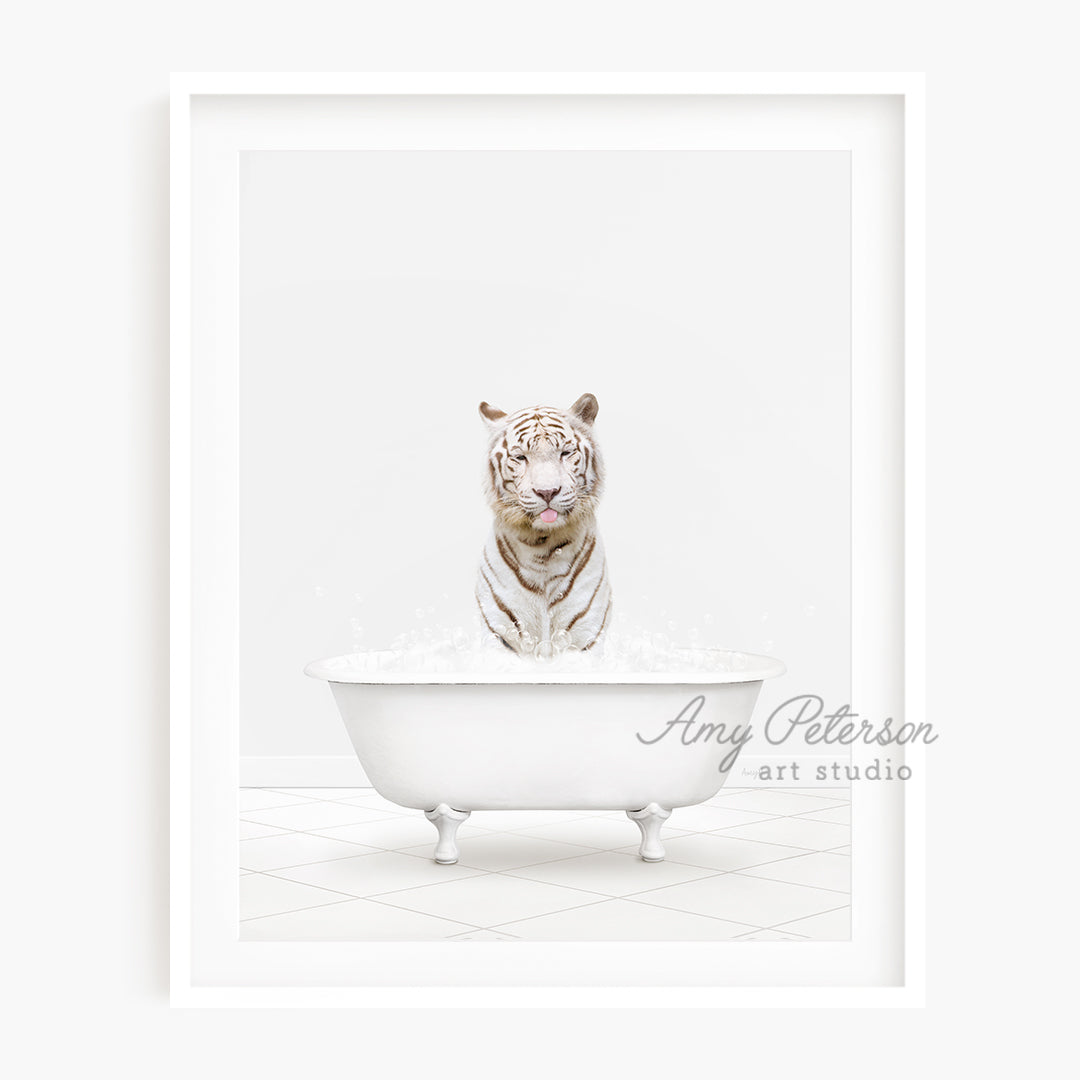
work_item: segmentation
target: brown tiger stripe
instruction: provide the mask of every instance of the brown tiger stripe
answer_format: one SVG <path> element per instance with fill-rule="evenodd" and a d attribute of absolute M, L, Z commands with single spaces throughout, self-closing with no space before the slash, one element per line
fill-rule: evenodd
<path fill-rule="evenodd" d="M 552 605 L 553 607 L 562 602 L 572 590 L 577 577 L 587 564 L 596 545 L 596 537 L 593 533 L 589 544 L 582 557 L 580 557 L 577 565 L 567 584 L 561 592 L 558 598 Z"/>
<path fill-rule="evenodd" d="M 480 600 L 478 593 L 475 593 L 474 595 L 483 620 L 489 631 L 496 636 L 499 636 L 487 619 Z"/>
<path fill-rule="evenodd" d="M 520 571 L 520 564 L 514 555 L 507 547 L 501 537 L 497 536 L 496 540 L 498 551 L 503 560 L 513 573 L 522 587 L 534 593 L 541 593 L 541 588 L 528 582 L 522 575 Z"/>
<path fill-rule="evenodd" d="M 505 543 L 502 537 L 497 535 L 496 538 L 497 550 L 505 563 L 511 570 L 515 570 L 519 568 L 520 564 L 514 554 Z"/>
<path fill-rule="evenodd" d="M 552 582 L 561 580 L 569 575 L 574 570 L 578 560 L 585 549 L 585 545 L 582 545 L 574 555 L 571 562 L 567 568 L 562 574 L 554 575 L 548 580 Z"/>
<path fill-rule="evenodd" d="M 497 593 L 494 587 L 481 568 L 481 575 L 488 587 L 497 606 L 513 623 L 516 628 L 520 630 L 520 624 L 517 618 L 501 599 Z"/>
<path fill-rule="evenodd" d="M 537 554 L 534 559 L 542 564 L 547 564 L 555 555 L 559 551 L 571 543 L 571 539 L 567 539 L 558 544 L 553 546 L 549 551 Z M 559 577 L 565 576 L 565 572 L 564 575 L 559 575 Z M 559 578 L 553 578 L 554 581 Z"/>
<path fill-rule="evenodd" d="M 588 651 L 596 642 L 598 640 L 604 629 L 611 606 L 611 600 L 609 599 L 601 625 L 593 639 L 584 647 L 582 651 Z"/>
<path fill-rule="evenodd" d="M 601 576 L 595 589 L 584 609 L 574 616 L 566 626 L 567 631 L 571 630 L 576 623 L 580 619 L 590 610 L 592 604 L 605 580 L 606 574 L 606 564 L 602 571 Z"/>

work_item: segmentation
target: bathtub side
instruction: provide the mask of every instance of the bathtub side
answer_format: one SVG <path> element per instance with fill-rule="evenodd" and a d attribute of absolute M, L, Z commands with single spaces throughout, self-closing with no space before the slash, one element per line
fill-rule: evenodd
<path fill-rule="evenodd" d="M 332 683 L 334 695 L 357 755 L 376 791 L 399 805 L 425 810 L 443 804 L 463 810 L 505 809 L 636 810 L 653 802 L 668 808 L 697 804 L 715 795 L 725 781 L 748 728 L 761 681 L 709 685 L 541 685 L 531 684 L 443 685 Z"/>

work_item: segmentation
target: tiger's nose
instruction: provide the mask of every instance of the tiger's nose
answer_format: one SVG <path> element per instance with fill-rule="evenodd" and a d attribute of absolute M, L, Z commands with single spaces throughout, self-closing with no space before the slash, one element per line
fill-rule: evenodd
<path fill-rule="evenodd" d="M 553 489 L 533 489 L 535 494 L 548 503 L 561 491 L 561 487 Z"/>

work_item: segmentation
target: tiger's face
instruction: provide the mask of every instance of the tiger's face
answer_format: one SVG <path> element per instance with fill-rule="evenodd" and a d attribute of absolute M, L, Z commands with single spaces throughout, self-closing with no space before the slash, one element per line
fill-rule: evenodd
<path fill-rule="evenodd" d="M 593 438 L 592 425 L 599 408 L 595 396 L 584 394 L 568 411 L 546 406 L 528 408 L 509 415 L 482 401 L 479 412 L 491 431 L 486 492 L 494 513 L 512 529 L 551 533 L 591 518 L 601 491 L 603 476 L 602 462 Z"/>

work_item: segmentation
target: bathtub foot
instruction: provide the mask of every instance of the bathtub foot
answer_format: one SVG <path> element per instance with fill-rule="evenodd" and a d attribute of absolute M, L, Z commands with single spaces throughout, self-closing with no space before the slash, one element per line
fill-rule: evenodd
<path fill-rule="evenodd" d="M 435 848 L 434 859 L 438 864 L 453 864 L 457 862 L 459 854 L 456 839 L 457 828 L 470 816 L 470 811 L 457 810 L 445 804 L 440 804 L 435 809 L 424 811 L 425 815 L 437 828 L 439 837 Z"/>
<path fill-rule="evenodd" d="M 662 861 L 665 857 L 665 851 L 659 839 L 660 830 L 664 822 L 671 815 L 671 811 L 660 806 L 656 803 L 650 803 L 643 809 L 625 812 L 629 819 L 637 823 L 641 831 L 642 841 L 639 853 L 644 861 L 655 862 Z"/>

